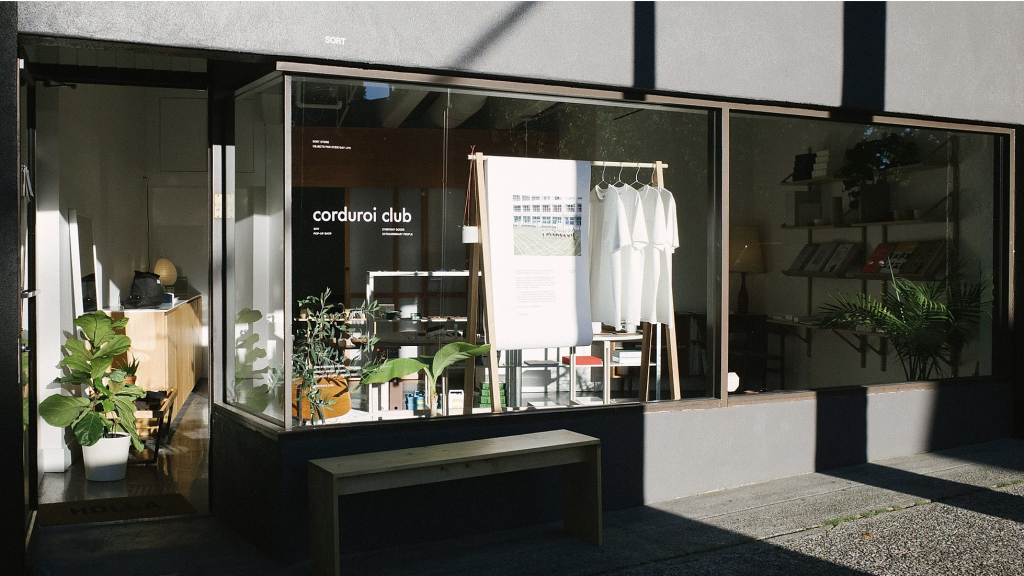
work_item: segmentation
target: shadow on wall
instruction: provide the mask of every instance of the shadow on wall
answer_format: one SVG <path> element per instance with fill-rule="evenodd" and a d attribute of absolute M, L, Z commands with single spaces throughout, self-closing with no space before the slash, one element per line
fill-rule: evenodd
<path fill-rule="evenodd" d="M 846 108 L 875 111 L 883 111 L 885 107 L 886 38 L 887 7 L 885 2 L 854 2 L 846 1 L 844 5 L 844 22 L 843 77 L 841 107 Z"/>

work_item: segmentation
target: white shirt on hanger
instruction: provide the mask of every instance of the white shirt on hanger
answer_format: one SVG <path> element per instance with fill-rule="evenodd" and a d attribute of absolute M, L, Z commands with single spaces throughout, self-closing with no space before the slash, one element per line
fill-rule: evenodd
<path fill-rule="evenodd" d="M 622 249 L 631 247 L 630 231 L 626 214 L 618 189 L 614 187 L 601 188 L 597 185 L 590 193 L 589 229 L 591 310 L 592 320 L 620 327 L 622 315 Z"/>
<path fill-rule="evenodd" d="M 641 321 L 654 323 L 666 321 L 658 314 L 658 303 L 661 277 L 665 263 L 664 252 L 672 249 L 667 227 L 667 222 L 660 188 L 645 185 L 639 191 L 649 242 L 643 250 L 644 262 L 640 317 Z"/>
<path fill-rule="evenodd" d="M 641 320 L 641 301 L 644 282 L 644 250 L 649 242 L 645 217 L 639 192 L 630 186 L 623 184 L 612 187 L 619 192 L 624 209 L 630 235 L 629 246 L 621 251 L 622 297 L 622 305 L 621 320 L 627 331 L 635 331 Z"/>
<path fill-rule="evenodd" d="M 674 252 L 680 245 L 676 204 L 672 193 L 664 188 L 658 187 L 666 224 L 666 239 L 665 248 L 661 253 L 661 266 L 658 283 L 656 316 L 659 322 L 664 323 L 674 328 L 674 314 L 672 280 L 672 256 Z"/>

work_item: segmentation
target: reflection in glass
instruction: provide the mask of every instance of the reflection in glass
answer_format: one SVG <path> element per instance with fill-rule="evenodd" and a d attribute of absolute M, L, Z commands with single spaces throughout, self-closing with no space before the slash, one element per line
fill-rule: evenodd
<path fill-rule="evenodd" d="M 470 318 L 481 311 L 469 309 L 469 267 L 473 244 L 462 244 L 463 228 L 474 221 L 469 155 L 473 151 L 487 155 L 594 161 L 665 163 L 664 186 L 672 198 L 679 234 L 670 264 L 684 397 L 711 396 L 706 356 L 708 165 L 708 115 L 703 111 L 632 104 L 628 105 L 316 78 L 295 78 L 292 83 L 292 290 L 295 302 L 332 290 L 332 301 L 345 315 L 375 301 L 380 308 L 357 333 L 334 338 L 348 358 L 363 352 L 363 336 L 375 337 L 377 359 L 431 356 L 447 343 L 467 340 Z M 638 401 L 640 335 L 608 334 L 591 349 L 574 351 L 576 356 L 599 358 L 599 364 L 570 367 L 571 349 L 502 350 L 498 382 L 481 366 L 449 368 L 437 381 L 438 406 L 428 406 L 423 373 L 411 374 L 380 385 L 361 384 L 357 376 L 348 378 L 351 409 L 345 415 L 326 419 L 326 423 L 448 415 L 490 410 L 490 388 L 497 387 L 506 411 Z M 514 199 L 509 224 L 534 227 L 543 238 L 561 238 L 560 231 L 588 226 L 581 217 L 582 199 L 556 198 L 541 181 L 523 173 L 521 198 Z M 590 186 L 641 188 L 655 179 L 652 168 L 593 167 Z M 653 383 L 649 399 L 670 399 L 664 344 L 656 350 L 660 380 Z M 536 318 L 538 332 L 543 331 L 545 318 Z M 464 389 L 465 377 L 476 380 Z"/>
<path fill-rule="evenodd" d="M 854 124 L 751 114 L 734 114 L 731 120 L 730 220 L 734 239 L 738 230 L 756 231 L 763 257 L 763 271 L 748 274 L 738 266 L 732 267 L 729 366 L 739 377 L 739 392 L 806 389 L 991 374 L 994 187 L 995 136 L 892 126 Z M 749 310 L 742 310 L 740 294 L 741 272 L 748 290 Z"/>
<path fill-rule="evenodd" d="M 282 81 L 278 80 L 236 98 L 235 117 L 236 133 L 235 190 L 229 190 L 225 199 L 226 257 L 228 310 L 233 316 L 231 335 L 234 355 L 233 366 L 229 367 L 233 375 L 225 391 L 225 399 L 247 410 L 283 423 L 284 414 L 285 354 L 285 278 L 284 246 L 285 242 L 285 186 L 283 169 L 285 136 Z"/>

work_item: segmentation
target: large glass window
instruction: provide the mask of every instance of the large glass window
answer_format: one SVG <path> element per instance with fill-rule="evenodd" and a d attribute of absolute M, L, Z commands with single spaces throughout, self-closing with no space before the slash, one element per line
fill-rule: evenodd
<path fill-rule="evenodd" d="M 659 184 L 653 167 L 592 166 L 587 187 L 603 200 L 610 188 L 639 205 L 640 220 L 622 220 L 636 264 L 632 274 L 643 280 L 645 257 L 667 287 L 649 286 L 653 294 L 669 294 L 673 306 L 656 318 L 674 326 L 681 376 L 678 397 L 711 396 L 707 354 L 708 266 L 708 114 L 702 110 L 536 97 L 321 78 L 294 78 L 291 85 L 292 310 L 295 351 L 291 365 L 298 394 L 291 410 L 297 424 L 415 418 L 492 411 L 491 386 L 497 386 L 503 409 L 513 411 L 639 401 L 640 337 L 632 312 L 596 326 L 593 346 L 500 350 L 500 374 L 489 375 L 481 359 L 475 371 L 457 363 L 436 379 L 437 404 L 431 408 L 429 387 L 434 386 L 423 370 L 377 386 L 361 383 L 367 363 L 432 355 L 449 342 L 467 340 L 474 314 L 482 343 L 485 314 L 469 308 L 472 244 L 463 244 L 463 226 L 474 219 L 469 154 L 475 150 L 489 156 L 668 165 Z M 508 223 L 548 245 L 579 242 L 580 233 L 591 233 L 582 196 L 577 201 L 527 172 L 517 178 L 523 192 L 510 197 Z M 655 333 L 648 401 L 673 398 L 663 325 Z M 544 334 L 547 318 L 536 317 L 536 334 Z M 657 248 L 644 253 L 644 236 Z M 573 217 L 552 217 L 561 211 Z"/>
<path fill-rule="evenodd" d="M 738 393 L 818 388 L 992 374 L 992 305 L 996 137 L 991 135 L 738 113 L 731 116 L 729 265 L 730 269 L 729 370 L 738 376 Z"/>
<path fill-rule="evenodd" d="M 286 194 L 284 168 L 285 148 L 285 119 L 283 81 L 279 78 L 238 96 L 235 105 L 236 140 L 233 190 L 229 188 L 223 200 L 222 213 L 225 231 L 226 304 L 230 352 L 226 364 L 225 400 L 243 409 L 279 423 L 284 423 L 287 370 L 287 315 L 290 311 L 285 296 Z"/>

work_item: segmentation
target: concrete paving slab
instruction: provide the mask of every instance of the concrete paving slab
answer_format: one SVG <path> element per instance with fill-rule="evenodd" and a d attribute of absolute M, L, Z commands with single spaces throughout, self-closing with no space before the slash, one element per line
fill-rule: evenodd
<path fill-rule="evenodd" d="M 592 546 L 564 534 L 556 524 L 344 555 L 345 574 L 521 576 L 525 574 L 593 575 L 701 574 L 846 576 L 868 574 L 998 574 L 1004 576 L 1024 572 L 1020 543 L 1024 533 L 1024 441 L 1008 440 L 937 454 L 918 455 L 718 491 L 605 515 L 605 546 Z M 33 575 L 139 573 L 155 576 L 178 574 L 296 576 L 308 573 L 308 563 L 280 566 L 253 545 L 204 516 L 106 526 L 81 526 L 39 530 L 32 565 Z"/>

